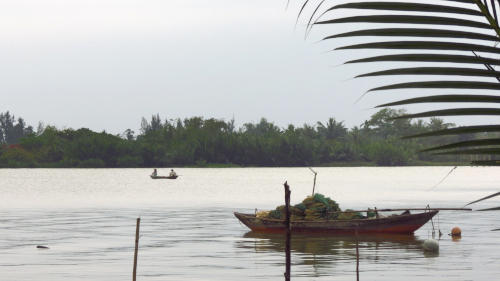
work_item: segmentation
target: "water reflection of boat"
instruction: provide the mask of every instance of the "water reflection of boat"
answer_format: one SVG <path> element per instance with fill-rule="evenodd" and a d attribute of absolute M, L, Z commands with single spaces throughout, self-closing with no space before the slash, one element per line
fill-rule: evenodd
<path fill-rule="evenodd" d="M 386 217 L 361 219 L 341 220 L 317 220 L 313 221 L 301 220 L 291 220 L 291 228 L 293 233 L 316 233 L 347 234 L 356 232 L 361 233 L 409 234 L 411 234 L 429 221 L 432 217 L 438 213 L 437 209 L 416 214 L 411 214 L 408 212 L 398 215 L 394 215 Z M 252 214 L 244 214 L 235 212 L 234 214 L 239 220 L 253 231 L 275 233 L 282 233 L 286 230 L 284 220 L 280 219 L 264 218 L 259 218 Z"/>
<path fill-rule="evenodd" d="M 293 234 L 291 240 L 291 250 L 295 258 L 295 265 L 312 265 L 316 270 L 321 269 L 323 264 L 327 269 L 336 264 L 341 263 L 346 263 L 350 264 L 356 261 L 356 244 L 358 243 L 360 254 L 360 258 L 364 261 L 372 261 L 378 263 L 392 263 L 396 260 L 410 260 L 421 257 L 424 252 L 422 248 L 422 240 L 413 235 L 389 234 L 361 234 L 357 236 L 349 235 L 340 235 L 306 234 L 300 233 L 298 234 Z M 273 233 L 264 233 L 251 231 L 244 234 L 245 240 L 238 241 L 236 247 L 244 249 L 251 249 L 256 252 L 261 254 L 270 253 L 285 253 L 286 235 Z"/>
<path fill-rule="evenodd" d="M 291 242 L 291 250 L 296 252 L 308 254 L 323 255 L 336 254 L 337 250 L 356 249 L 356 242 L 363 248 L 381 249 L 385 248 L 412 249 L 421 249 L 422 240 L 417 239 L 414 235 L 388 234 L 359 234 L 357 237 L 352 235 L 337 235 L 305 234 L 293 234 Z M 255 246 L 256 251 L 272 251 L 283 252 L 285 249 L 285 244 L 286 240 L 284 235 L 273 233 L 264 233 L 251 231 L 242 236 L 245 238 L 254 238 Z"/>

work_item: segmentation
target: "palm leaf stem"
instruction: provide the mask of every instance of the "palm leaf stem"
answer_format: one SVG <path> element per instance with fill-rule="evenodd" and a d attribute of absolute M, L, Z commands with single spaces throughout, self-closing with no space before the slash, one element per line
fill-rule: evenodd
<path fill-rule="evenodd" d="M 500 38 L 500 29 L 497 23 L 493 17 L 491 15 L 485 4 L 484 4 L 479 0 L 474 0 L 474 1 L 480 10 L 484 15 L 490 24 L 491 26 L 495 31 L 498 37 L 499 36 Z"/>
<path fill-rule="evenodd" d="M 491 0 L 491 4 L 494 17 L 495 21 L 495 22 L 497 25 L 498 27 L 498 20 L 497 15 L 496 8 L 494 0 Z M 486 2 L 488 0 L 484 1 Z"/>

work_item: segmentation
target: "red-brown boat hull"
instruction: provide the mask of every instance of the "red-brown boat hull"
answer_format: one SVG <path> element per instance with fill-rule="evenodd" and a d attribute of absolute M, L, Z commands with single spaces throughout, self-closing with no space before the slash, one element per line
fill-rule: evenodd
<path fill-rule="evenodd" d="M 431 219 L 439 211 L 430 211 L 417 214 L 406 214 L 390 216 L 381 218 L 365 219 L 342 220 L 300 221 L 292 221 L 291 226 L 292 232 L 301 233 L 319 233 L 342 234 L 348 234 L 356 232 L 360 233 L 376 233 L 399 234 L 412 234 Z M 235 212 L 234 214 L 239 220 L 253 231 L 257 232 L 276 233 L 283 233 L 285 230 L 284 220 L 264 218 L 258 218 L 252 214 L 244 214 Z"/>

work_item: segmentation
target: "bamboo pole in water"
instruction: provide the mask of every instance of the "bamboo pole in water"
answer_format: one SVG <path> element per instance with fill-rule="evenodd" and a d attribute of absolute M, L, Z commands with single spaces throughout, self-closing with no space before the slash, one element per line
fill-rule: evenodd
<path fill-rule="evenodd" d="M 133 281 L 136 281 L 137 263 L 138 252 L 139 234 L 140 222 L 140 218 L 137 218 L 136 226 L 135 245 L 134 257 L 133 274 Z"/>
<path fill-rule="evenodd" d="M 285 279 L 286 281 L 290 281 L 291 269 L 291 246 L 290 248 L 291 240 L 291 234 L 290 213 L 290 194 L 291 192 L 287 183 L 287 182 L 284 183 L 285 193 L 285 215 L 286 237 L 285 252 L 286 256 L 286 264 Z"/>

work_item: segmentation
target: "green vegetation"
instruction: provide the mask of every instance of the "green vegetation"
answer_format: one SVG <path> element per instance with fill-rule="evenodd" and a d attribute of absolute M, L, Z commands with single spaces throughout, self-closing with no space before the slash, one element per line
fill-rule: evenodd
<path fill-rule="evenodd" d="M 335 201 L 330 198 L 316 192 L 314 195 L 307 197 L 300 203 L 290 207 L 291 220 L 306 220 L 308 221 L 333 219 L 344 220 L 367 218 L 361 214 L 348 209 L 343 212 Z M 285 209 L 285 205 L 281 205 L 270 211 L 263 211 L 257 212 L 256 216 L 259 218 L 285 219 L 286 215 Z M 376 215 L 374 211 L 370 211 L 367 215 L 370 217 L 375 217 Z"/>
<path fill-rule="evenodd" d="M 133 131 L 127 130 L 121 135 L 114 135 L 103 132 L 98 133 L 85 128 L 59 130 L 52 126 L 39 126 L 36 132 L 19 118 L 17 122 L 9 112 L 1 114 L 0 133 L 0 167 L 83 167 L 87 168 L 114 167 L 152 167 L 175 166 L 218 167 L 253 166 L 352 166 L 379 165 L 384 166 L 413 165 L 476 160 L 489 160 L 488 156 L 476 157 L 472 159 L 468 156 L 434 156 L 430 153 L 419 153 L 420 150 L 433 145 L 439 145 L 443 138 L 435 139 L 430 138 L 405 140 L 400 137 L 410 134 L 418 134 L 453 127 L 439 119 L 432 119 L 428 122 L 419 121 L 411 122 L 407 119 L 394 119 L 405 112 L 388 109 L 382 109 L 359 127 L 347 129 L 343 123 L 331 118 L 325 123 L 318 122 L 315 126 L 305 124 L 301 128 L 290 125 L 286 128 L 281 128 L 262 118 L 259 123 L 248 123 L 236 130 L 233 119 L 228 122 L 216 119 L 206 119 L 195 117 L 183 120 L 162 121 L 158 115 L 153 116 L 149 122 L 143 118 L 139 135 L 135 136 Z M 461 136 L 445 136 L 445 141 L 454 140 L 468 140 L 475 136 Z"/>

